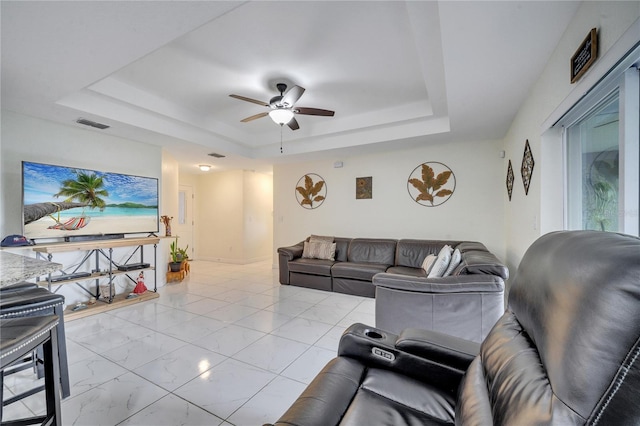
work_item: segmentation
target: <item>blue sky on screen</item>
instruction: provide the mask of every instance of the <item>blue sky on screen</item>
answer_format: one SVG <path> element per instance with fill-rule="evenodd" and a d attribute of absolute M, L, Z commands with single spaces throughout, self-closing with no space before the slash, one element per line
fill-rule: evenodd
<path fill-rule="evenodd" d="M 147 206 L 158 206 L 158 181 L 154 178 L 103 172 L 36 163 L 23 162 L 23 181 L 24 201 L 25 205 L 43 202 L 60 202 L 65 200 L 62 196 L 57 198 L 53 195 L 58 193 L 64 180 L 77 178 L 73 170 L 83 171 L 87 173 L 94 173 L 103 178 L 104 188 L 110 194 L 106 197 L 102 197 L 107 204 L 120 204 L 126 202 L 138 203 Z"/>

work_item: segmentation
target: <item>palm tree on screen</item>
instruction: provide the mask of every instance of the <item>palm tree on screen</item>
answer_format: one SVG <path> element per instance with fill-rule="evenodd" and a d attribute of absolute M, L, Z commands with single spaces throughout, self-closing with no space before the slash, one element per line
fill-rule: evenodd
<path fill-rule="evenodd" d="M 64 202 L 69 202 L 76 201 L 83 204 L 91 209 L 98 208 L 102 211 L 106 206 L 106 202 L 100 197 L 106 197 L 109 195 L 107 190 L 104 189 L 104 183 L 103 178 L 95 173 L 89 174 L 83 171 L 74 170 L 77 179 L 69 179 L 62 181 L 60 191 L 53 196 L 57 198 L 61 196 L 66 197 Z"/>

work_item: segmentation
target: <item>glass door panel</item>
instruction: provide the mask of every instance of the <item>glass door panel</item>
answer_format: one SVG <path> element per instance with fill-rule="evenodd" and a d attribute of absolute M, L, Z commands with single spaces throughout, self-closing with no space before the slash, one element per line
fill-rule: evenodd
<path fill-rule="evenodd" d="M 568 185 L 568 221 L 569 229 L 585 229 L 607 231 L 619 231 L 618 214 L 619 206 L 619 97 L 617 92 L 597 106 L 588 114 L 568 129 L 567 159 Z"/>

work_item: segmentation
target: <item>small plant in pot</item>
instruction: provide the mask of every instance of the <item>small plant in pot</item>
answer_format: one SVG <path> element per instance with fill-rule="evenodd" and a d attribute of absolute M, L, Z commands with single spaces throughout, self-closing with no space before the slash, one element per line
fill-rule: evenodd
<path fill-rule="evenodd" d="M 177 238 L 176 241 L 172 242 L 170 246 L 170 253 L 172 261 L 169 264 L 171 272 L 179 272 L 180 270 L 183 259 L 183 249 L 180 249 L 177 244 Z"/>
<path fill-rule="evenodd" d="M 189 260 L 188 251 L 189 245 L 187 245 L 184 249 L 180 248 L 176 249 L 178 250 L 179 257 L 181 257 L 182 261 L 187 261 Z"/>

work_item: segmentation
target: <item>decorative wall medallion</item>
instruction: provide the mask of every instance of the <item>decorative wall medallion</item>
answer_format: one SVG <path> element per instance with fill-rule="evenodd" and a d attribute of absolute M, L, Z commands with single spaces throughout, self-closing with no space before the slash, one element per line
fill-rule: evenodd
<path fill-rule="evenodd" d="M 526 140 L 525 148 L 521 168 L 521 173 L 525 190 L 525 194 L 528 195 L 529 188 L 535 163 L 528 140 Z"/>
<path fill-rule="evenodd" d="M 372 199 L 372 177 L 356 177 L 356 199 Z"/>
<path fill-rule="evenodd" d="M 326 197 L 327 189 L 326 183 L 322 177 L 316 174 L 311 173 L 305 175 L 299 179 L 296 188 L 296 198 L 298 202 L 303 208 L 310 209 L 314 209 L 320 206 L 324 201 Z"/>
<path fill-rule="evenodd" d="M 511 201 L 513 188 L 514 181 L 515 179 L 511 161 L 510 159 L 508 163 L 508 168 L 506 182 L 507 189 L 508 193 L 509 201 Z"/>
<path fill-rule="evenodd" d="M 433 207 L 442 204 L 448 200 L 454 192 L 456 184 L 455 176 L 450 168 L 443 164 L 438 162 L 426 162 L 415 168 L 410 175 L 407 183 L 407 187 L 409 194 L 414 201 L 424 206 Z"/>

